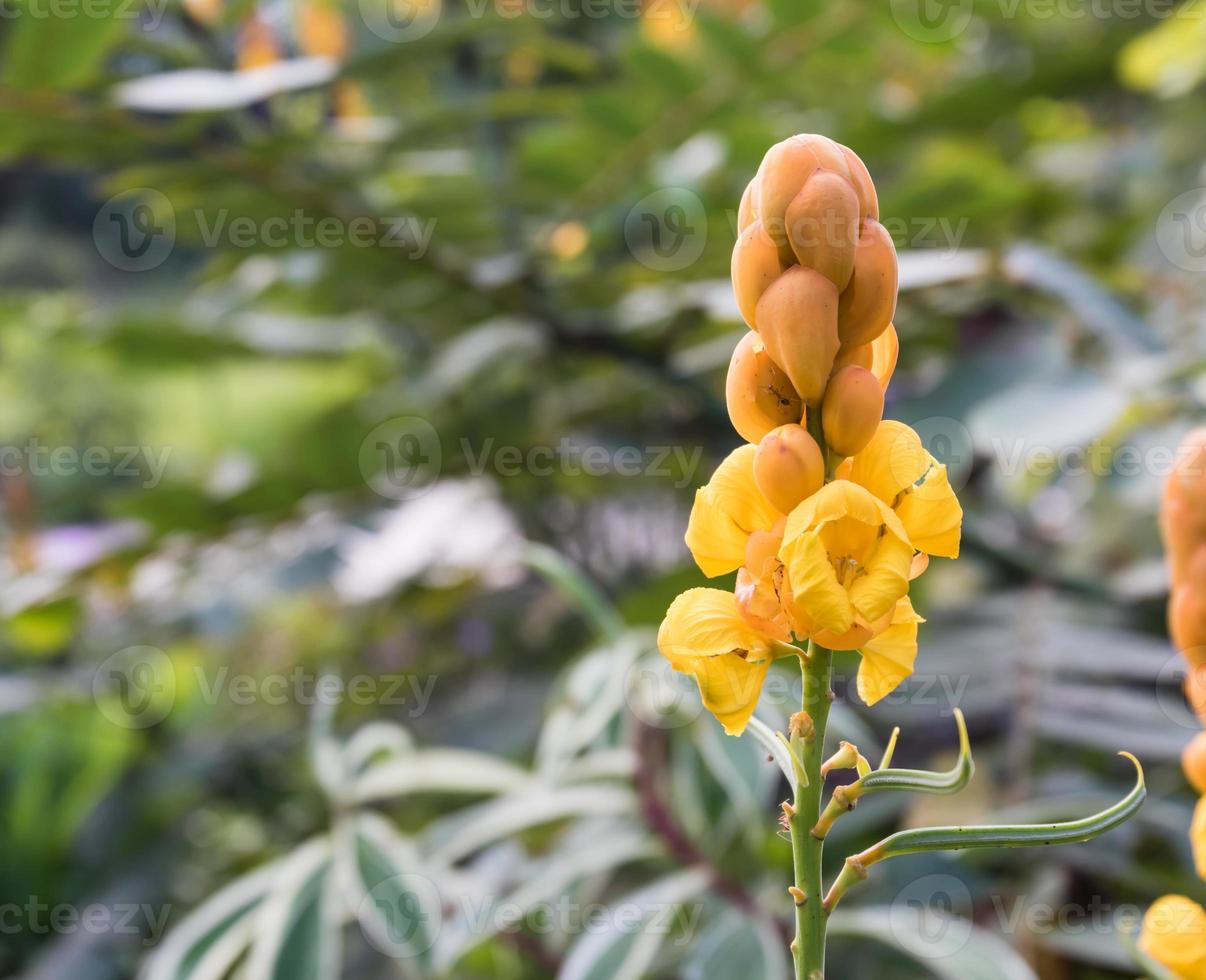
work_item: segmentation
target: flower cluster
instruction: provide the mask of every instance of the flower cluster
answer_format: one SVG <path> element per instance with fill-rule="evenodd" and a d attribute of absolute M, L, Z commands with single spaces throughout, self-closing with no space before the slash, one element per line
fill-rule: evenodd
<path fill-rule="evenodd" d="M 1206 614 L 1206 429 L 1199 429 L 1190 434 L 1181 447 L 1176 468 L 1164 487 L 1160 519 L 1171 579 L 1169 626 L 1173 642 L 1189 664 L 1185 693 L 1202 723 L 1206 725 Z M 1172 894 L 1156 902 L 1145 917 L 1140 945 L 1145 952 L 1185 980 L 1206 980 L 1206 910 L 1190 899 Z M 1206 879 L 1206 731 L 1198 733 L 1183 751 L 1182 762 L 1186 778 L 1200 797 L 1191 824 L 1190 835 L 1198 875 Z"/>
<path fill-rule="evenodd" d="M 800 134 L 771 147 L 742 199 L 731 273 L 738 306 L 750 329 L 734 350 L 726 382 L 726 400 L 732 424 L 746 443 L 730 454 L 696 496 L 685 540 L 705 576 L 737 574 L 734 591 L 694 588 L 675 598 L 659 631 L 658 647 L 676 669 L 695 676 L 705 705 L 732 735 L 741 734 L 753 712 L 770 664 L 777 656 L 798 655 L 792 638 L 862 654 L 857 683 L 860 697 L 873 704 L 898 686 L 914 669 L 919 618 L 909 601 L 909 583 L 926 568 L 930 556 L 957 557 L 963 514 L 945 471 L 906 424 L 882 420 L 885 392 L 895 366 L 899 342 L 892 322 L 897 295 L 897 259 L 891 239 L 879 222 L 876 191 L 863 163 L 851 150 L 824 137 Z"/>

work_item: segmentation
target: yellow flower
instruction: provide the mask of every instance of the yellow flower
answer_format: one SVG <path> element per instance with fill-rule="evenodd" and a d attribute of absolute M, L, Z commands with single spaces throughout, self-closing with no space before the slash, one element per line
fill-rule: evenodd
<path fill-rule="evenodd" d="M 700 568 L 709 577 L 715 577 L 735 570 L 744 564 L 746 549 L 751 534 L 757 531 L 769 531 L 783 516 L 766 499 L 755 484 L 753 466 L 756 446 L 744 445 L 733 452 L 720 464 L 707 485 L 697 491 L 685 538 L 686 543 Z"/>
<path fill-rule="evenodd" d="M 741 735 L 758 701 L 768 668 L 774 657 L 774 640 L 750 626 L 739 610 L 733 592 L 696 587 L 679 595 L 671 605 L 658 632 L 658 648 L 676 670 L 693 675 L 698 683 L 704 705 L 721 723 L 728 735 Z"/>
<path fill-rule="evenodd" d="M 962 517 L 962 509 L 950 484 L 946 468 L 926 450 L 916 432 L 903 423 L 888 420 L 881 423 L 871 441 L 862 451 L 839 467 L 837 474 L 865 488 L 890 507 L 899 518 L 913 546 L 927 555 L 956 558 L 959 552 Z"/>
<path fill-rule="evenodd" d="M 1179 895 L 1169 895 L 1156 900 L 1144 917 L 1139 947 L 1144 953 L 1165 966 L 1182 980 L 1206 980 L 1206 911 L 1194 901 Z"/>
<path fill-rule="evenodd" d="M 749 625 L 755 629 L 785 643 L 791 643 L 794 633 L 801 631 L 793 615 L 794 604 L 787 572 L 777 554 L 782 541 L 782 528 L 776 524 L 776 530 L 754 532 L 747 546 L 745 564 L 738 571 L 735 594 L 739 611 Z"/>
<path fill-rule="evenodd" d="M 888 614 L 907 593 L 914 549 L 901 522 L 888 506 L 863 487 L 843 479 L 828 484 L 797 507 L 788 517 L 779 556 L 788 570 L 797 619 L 817 630 L 842 635 L 856 625 L 869 627 Z"/>

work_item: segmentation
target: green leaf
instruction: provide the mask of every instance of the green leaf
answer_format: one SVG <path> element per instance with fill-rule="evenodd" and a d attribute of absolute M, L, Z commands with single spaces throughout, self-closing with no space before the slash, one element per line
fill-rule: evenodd
<path fill-rule="evenodd" d="M 875 907 L 855 910 L 838 910 L 830 917 L 829 936 L 872 940 L 893 948 L 914 961 L 932 976 L 944 980 L 1037 980 L 1033 970 L 1005 941 L 964 919 L 929 908 L 920 909 L 919 929 L 915 934 L 901 927 L 901 919 L 892 908 Z"/>
<path fill-rule="evenodd" d="M 787 980 L 789 967 L 788 951 L 770 922 L 751 919 L 748 915 L 727 908 L 721 915 L 708 922 L 692 946 L 690 957 L 683 970 L 683 980 L 731 980 L 735 977 L 748 977 L 763 980 Z"/>
<path fill-rule="evenodd" d="M 611 908 L 618 914 L 607 916 L 605 925 L 597 931 L 585 933 L 573 946 L 557 974 L 557 980 L 637 980 L 647 975 L 668 935 L 667 912 L 672 908 L 702 893 L 710 883 L 710 874 L 702 869 L 691 869 L 660 880 L 650 886 L 619 899 Z"/>
<path fill-rule="evenodd" d="M 327 845 L 322 841 L 313 841 L 286 858 L 236 880 L 212 896 L 177 925 L 146 962 L 145 980 L 216 980 L 226 975 L 254 939 L 257 914 L 288 863 Z"/>
<path fill-rule="evenodd" d="M 132 16 L 136 8 L 128 3 L 109 3 L 81 4 L 73 16 L 46 16 L 44 5 L 30 0 L 22 0 L 8 15 L 8 35 L 4 50 L 2 79 L 5 85 L 18 89 L 66 89 L 80 86 L 94 79 L 102 60 L 125 29 L 136 26 L 137 22 Z"/>
<path fill-rule="evenodd" d="M 525 549 L 524 558 L 527 564 L 543 575 L 575 602 L 599 633 L 601 638 L 613 642 L 618 641 L 625 632 L 625 624 L 613 606 L 585 576 L 559 553 L 548 547 L 530 543 Z"/>
<path fill-rule="evenodd" d="M 256 937 L 246 969 L 247 980 L 326 980 L 339 975 L 340 915 L 334 904 L 335 895 L 331 887 L 330 847 L 327 841 L 311 850 L 298 853 L 283 868 L 272 893 L 256 916 Z"/>
<path fill-rule="evenodd" d="M 433 949 L 441 933 L 443 894 L 410 843 L 398 835 L 392 825 L 375 815 L 362 815 L 353 826 L 347 824 L 338 832 L 340 869 L 348 898 L 370 943 L 382 952 L 394 958 L 412 963 L 424 971 L 429 969 L 433 959 Z"/>

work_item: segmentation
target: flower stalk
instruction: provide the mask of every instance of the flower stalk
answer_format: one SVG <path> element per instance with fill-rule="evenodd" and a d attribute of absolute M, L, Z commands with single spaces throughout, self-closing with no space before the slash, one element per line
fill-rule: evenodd
<path fill-rule="evenodd" d="M 789 821 L 793 851 L 795 881 L 793 894 L 804 898 L 796 901 L 796 934 L 792 946 L 797 980 L 811 980 L 824 975 L 825 957 L 825 937 L 828 914 L 823 906 L 822 857 L 824 842 L 810 833 L 819 818 L 824 780 L 820 773 L 824 757 L 825 734 L 831 702 L 832 652 L 812 641 L 802 665 L 803 683 L 803 711 L 813 720 L 810 738 L 799 734 L 792 738 L 792 746 L 807 776 L 807 783 L 797 785 L 793 813 Z"/>

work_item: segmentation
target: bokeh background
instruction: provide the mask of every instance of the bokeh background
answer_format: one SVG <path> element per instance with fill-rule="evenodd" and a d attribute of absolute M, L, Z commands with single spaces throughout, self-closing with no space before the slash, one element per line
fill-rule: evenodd
<path fill-rule="evenodd" d="M 1206 4 L 1135 0 L 270 0 L 4 0 L 0 22 L 0 645 L 0 975 L 32 978 L 499 978 L 785 978 L 790 848 L 774 823 L 784 784 L 755 741 L 723 738 L 690 684 L 661 667 L 650 638 L 672 596 L 703 581 L 681 542 L 693 491 L 737 442 L 723 407 L 723 373 L 742 327 L 727 282 L 738 200 L 767 146 L 795 132 L 825 132 L 866 160 L 901 257 L 900 360 L 887 412 L 914 425 L 950 469 L 967 513 L 963 557 L 934 564 L 914 599 L 926 617 L 916 678 L 870 712 L 845 688 L 854 658 L 841 658 L 835 732 L 874 756 L 900 724 L 899 762 L 944 767 L 954 758 L 953 707 L 968 713 L 979 771 L 956 799 L 871 798 L 837 825 L 831 861 L 904 825 L 1080 816 L 1119 797 L 1131 778 L 1122 747 L 1145 761 L 1152 798 L 1136 821 L 1087 846 L 893 860 L 849 898 L 833 929 L 834 976 L 1002 980 L 1136 977 L 1126 945 L 1144 906 L 1170 890 L 1206 899 L 1187 852 L 1191 798 L 1176 757 L 1195 730 L 1163 624 L 1166 582 L 1155 518 L 1160 484 L 1205 400 Z M 780 726 L 798 698 L 798 678 L 773 677 L 758 716 Z"/>

